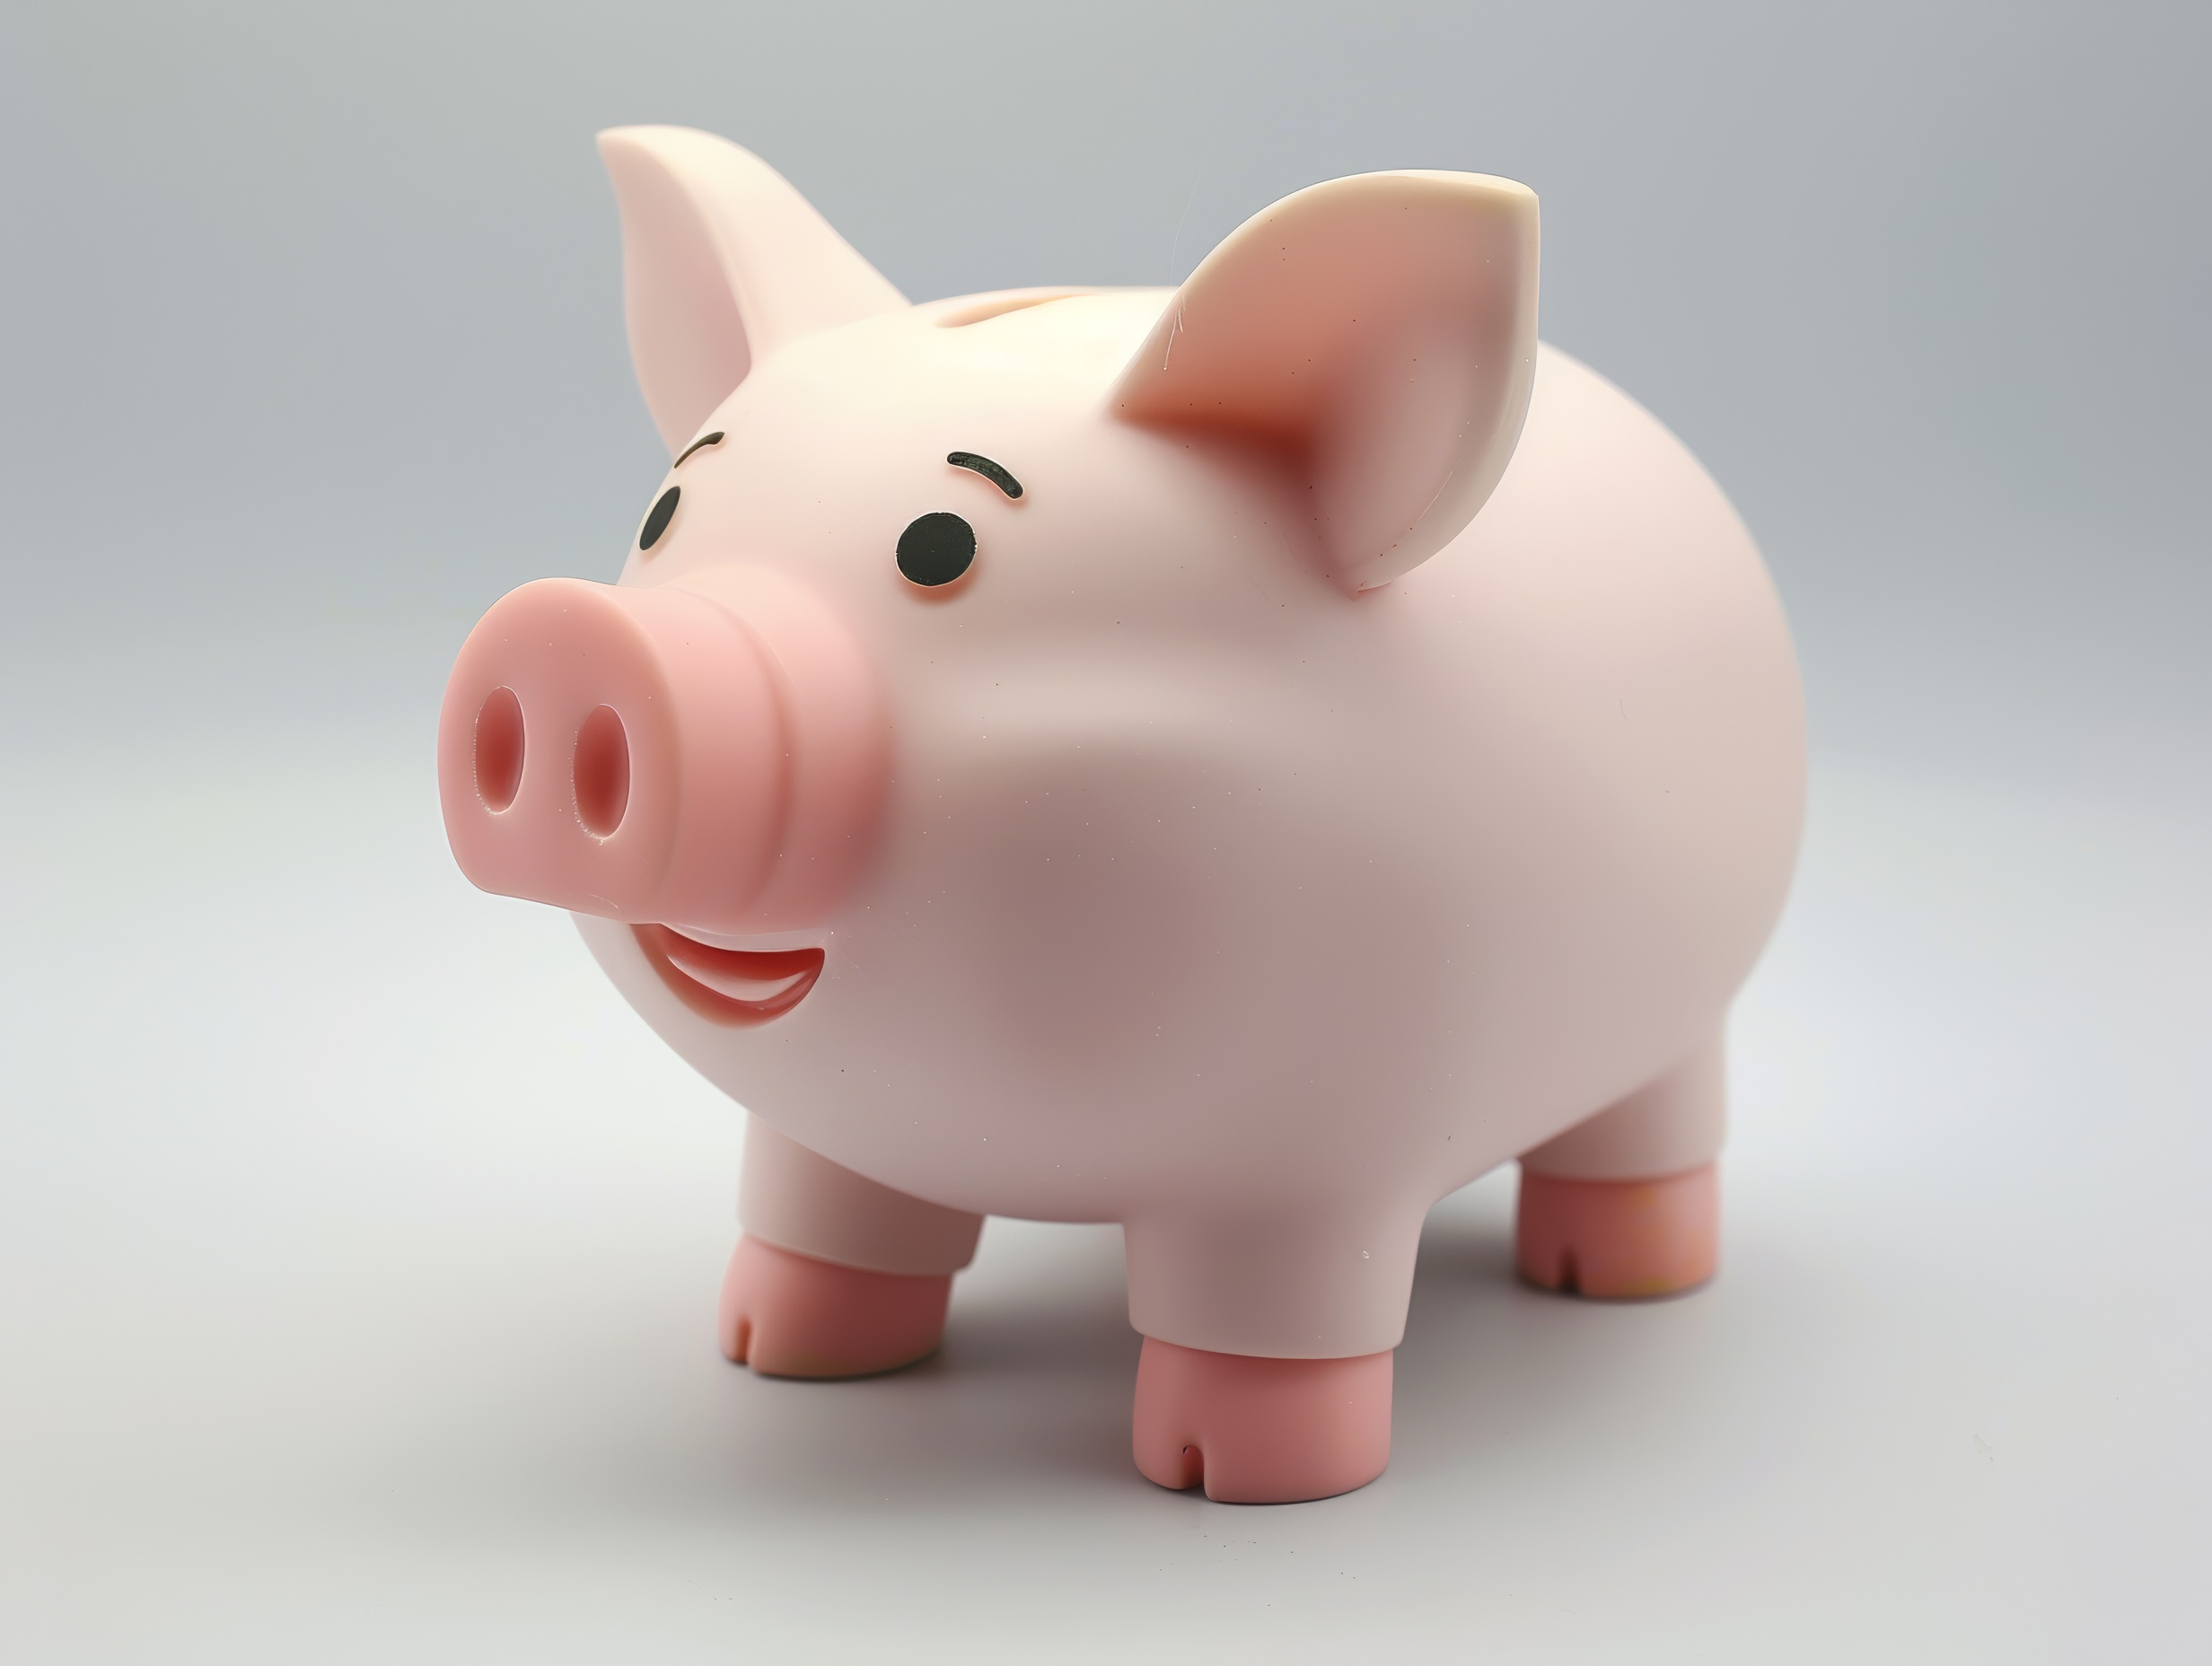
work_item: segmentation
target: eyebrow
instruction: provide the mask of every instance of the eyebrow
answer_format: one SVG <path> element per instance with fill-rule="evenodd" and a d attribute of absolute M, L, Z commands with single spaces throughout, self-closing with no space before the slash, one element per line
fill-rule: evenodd
<path fill-rule="evenodd" d="M 725 434 L 721 430 L 706 434 L 695 441 L 680 454 L 670 466 L 672 469 L 679 466 L 694 452 L 700 449 L 719 443 L 725 438 Z"/>
<path fill-rule="evenodd" d="M 952 466 L 970 470 L 983 477 L 997 487 L 1011 499 L 1019 500 L 1023 495 L 1023 487 L 1004 467 L 988 458 L 968 452 L 953 452 L 948 455 L 946 460 Z"/>

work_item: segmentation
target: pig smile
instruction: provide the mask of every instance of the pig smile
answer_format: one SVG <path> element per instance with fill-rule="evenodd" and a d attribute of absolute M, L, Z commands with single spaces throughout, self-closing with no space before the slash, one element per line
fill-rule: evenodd
<path fill-rule="evenodd" d="M 689 1010 L 710 1022 L 727 1026 L 750 1026 L 767 1022 L 795 1008 L 814 986 L 825 963 L 825 951 L 818 947 L 762 951 L 731 949 L 707 944 L 664 925 L 645 925 L 631 928 L 640 948 L 660 979 Z"/>

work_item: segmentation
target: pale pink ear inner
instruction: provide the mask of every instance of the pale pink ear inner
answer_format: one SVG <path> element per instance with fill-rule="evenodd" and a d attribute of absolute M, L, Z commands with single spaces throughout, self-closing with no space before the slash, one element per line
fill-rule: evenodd
<path fill-rule="evenodd" d="M 908 303 L 777 172 L 747 151 L 715 136 L 680 127 L 643 127 L 608 130 L 599 136 L 601 152 L 616 189 L 623 225 L 626 313 L 634 365 L 648 407 L 672 456 L 680 450 L 757 363 L 798 337 L 906 307 Z"/>
<path fill-rule="evenodd" d="M 1405 172 L 1354 176 L 1299 191 L 1247 223 L 1216 249 L 1179 291 L 1114 390 L 1116 413 L 1131 422 L 1220 429 L 1278 443 L 1304 473 L 1331 576 L 1349 591 L 1370 588 L 1402 574 L 1453 539 L 1482 506 L 1509 462 L 1528 408 L 1536 351 L 1538 219 L 1534 194 L 1513 181 L 1470 174 Z"/>

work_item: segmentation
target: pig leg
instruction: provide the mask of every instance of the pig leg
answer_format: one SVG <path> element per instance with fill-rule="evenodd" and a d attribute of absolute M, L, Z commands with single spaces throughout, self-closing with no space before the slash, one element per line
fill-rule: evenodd
<path fill-rule="evenodd" d="M 719 1311 L 719 1337 L 724 1355 L 766 1375 L 821 1378 L 864 1375 L 908 1365 L 935 1351 L 941 1339 L 953 1274 L 972 1259 L 983 1217 L 935 1205 L 887 1188 L 833 1163 L 754 1118 L 749 1121 L 740 1210 L 743 1231 L 725 1274 Z"/>
<path fill-rule="evenodd" d="M 1717 1156 L 1725 1129 L 1725 1079 L 1723 1044 L 1717 1034 L 1673 1069 L 1568 1131 L 1522 1155 L 1515 1255 L 1522 1276 L 1542 1288 L 1589 1297 L 1612 1299 L 1652 1297 L 1684 1292 L 1710 1279 L 1716 1267 L 1718 1219 Z"/>
<path fill-rule="evenodd" d="M 1345 1358 L 1275 1358 L 1209 1352 L 1146 1337 L 1140 1355 L 1133 1421 L 1133 1452 L 1137 1469 L 1149 1480 L 1174 1491 L 1200 1486 L 1216 1502 L 1260 1504 L 1311 1501 L 1355 1490 L 1379 1477 L 1389 1460 L 1394 1351 Z"/>
<path fill-rule="evenodd" d="M 1381 1475 L 1390 1458 L 1394 1347 L 1402 1334 L 1423 1214 L 1393 1198 L 1371 1211 L 1322 1200 L 1255 1214 L 1210 1214 L 1125 1222 L 1131 1320 L 1145 1337 L 1137 1379 L 1132 1434 L 1135 1465 L 1148 1480 L 1174 1490 L 1201 1486 L 1214 1501 L 1252 1504 L 1310 1501 L 1356 1490 Z"/>

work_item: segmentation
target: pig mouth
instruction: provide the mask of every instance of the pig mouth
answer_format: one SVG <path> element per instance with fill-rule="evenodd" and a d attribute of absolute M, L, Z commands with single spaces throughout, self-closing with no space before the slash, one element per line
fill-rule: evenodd
<path fill-rule="evenodd" d="M 733 1027 L 758 1026 L 794 1010 L 812 989 L 824 967 L 825 951 L 818 947 L 769 951 L 735 950 L 708 945 L 662 924 L 632 926 L 633 934 L 646 960 L 661 980 L 689 1010 L 712 1022 Z"/>

